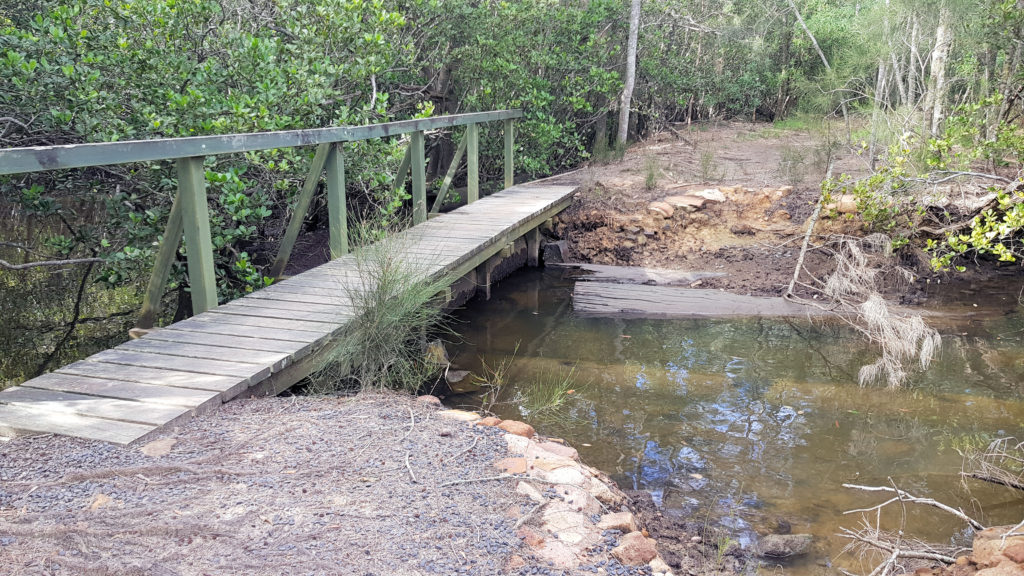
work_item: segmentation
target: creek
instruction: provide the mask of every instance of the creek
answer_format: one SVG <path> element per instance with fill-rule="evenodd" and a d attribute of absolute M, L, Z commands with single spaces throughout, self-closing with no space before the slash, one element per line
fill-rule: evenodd
<path fill-rule="evenodd" d="M 959 507 L 988 526 L 1018 522 L 1024 514 L 1024 499 L 1007 489 L 960 477 L 962 449 L 1005 436 L 1024 438 L 1024 319 L 1014 285 L 1001 292 L 963 294 L 939 324 L 944 342 L 929 370 L 898 390 L 857 385 L 858 369 L 876 358 L 876 352 L 858 333 L 841 323 L 777 318 L 668 320 L 582 317 L 571 310 L 572 282 L 557 271 L 524 270 L 493 289 L 491 301 L 474 300 L 456 315 L 454 327 L 462 340 L 450 349 L 454 366 L 479 375 L 511 358 L 507 377 L 495 404 L 480 392 L 450 397 L 446 402 L 479 410 L 484 402 L 500 417 L 527 420 L 546 435 L 562 437 L 578 449 L 583 461 L 608 473 L 624 489 L 649 490 L 664 513 L 721 527 L 746 548 L 781 524 L 814 536 L 814 552 L 787 564 L 786 571 L 795 574 L 833 573 L 841 566 L 863 574 L 871 571 L 870 559 L 840 554 L 847 541 L 835 536 L 841 527 L 857 528 L 861 515 L 843 515 L 844 511 L 872 506 L 887 498 L 841 487 L 845 483 L 886 487 L 891 481 L 908 492 Z M 969 535 L 960 521 L 933 509 L 909 507 L 906 533 L 926 540 L 967 542 Z M 539 410 L 530 395 L 543 395 L 571 375 L 570 391 L 557 409 Z M 899 529 L 898 509 L 882 515 L 883 528 Z"/>

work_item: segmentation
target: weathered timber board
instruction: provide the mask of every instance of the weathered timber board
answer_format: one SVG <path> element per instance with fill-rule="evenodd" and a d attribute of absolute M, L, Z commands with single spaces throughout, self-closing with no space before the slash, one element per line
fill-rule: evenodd
<path fill-rule="evenodd" d="M 291 382 L 307 374 L 330 340 L 342 335 L 361 295 L 373 290 L 372 253 L 366 259 L 350 254 L 187 320 L 183 321 L 27 382 L 6 397 L 0 391 L 0 431 L 67 434 L 121 443 L 133 442 L 174 421 L 233 398 L 247 390 L 280 390 L 284 380 Z M 431 279 L 460 277 L 501 251 L 505 246 L 569 205 L 574 186 L 526 185 L 513 187 L 398 234 L 390 242 L 403 250 L 401 256 L 413 278 Z"/>
<path fill-rule="evenodd" d="M 818 316 L 822 310 L 803 306 L 778 298 L 743 296 L 715 290 L 596 282 L 577 282 L 573 292 L 573 310 L 580 314 L 600 316 L 668 317 L 686 318 L 690 317 L 781 316 Z"/>
<path fill-rule="evenodd" d="M 27 382 L 21 387 L 73 393 L 111 399 L 119 399 L 181 407 L 201 411 L 208 407 L 221 404 L 220 392 L 161 386 L 59 373 L 48 373 Z"/>
<path fill-rule="evenodd" d="M 8 405 L 102 418 L 124 422 L 148 425 L 160 425 L 174 420 L 188 413 L 188 408 L 111 399 L 72 393 L 14 386 L 6 389 L 0 397 L 0 405 Z"/>

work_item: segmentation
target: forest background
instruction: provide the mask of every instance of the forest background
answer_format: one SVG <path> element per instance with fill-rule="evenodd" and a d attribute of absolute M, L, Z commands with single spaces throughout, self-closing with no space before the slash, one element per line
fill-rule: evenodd
<path fill-rule="evenodd" d="M 527 117 L 517 123 L 515 169 L 523 178 L 547 175 L 620 152 L 619 127 L 633 139 L 714 120 L 740 119 L 805 129 L 831 118 L 844 129 L 836 144 L 861 148 L 875 172 L 869 179 L 826 181 L 825 192 L 856 194 L 870 225 L 914 241 L 913 204 L 898 201 L 907 181 L 975 171 L 992 175 L 1002 197 L 987 218 L 929 244 L 937 268 L 962 267 L 967 259 L 1015 260 L 1024 214 L 1009 183 L 1019 181 L 1024 145 L 1022 121 L 1024 2 L 1013 0 L 735 0 L 468 1 L 464 0 L 0 0 L 0 147 L 17 147 L 355 125 L 455 113 L 522 107 Z M 153 163 L 0 177 L 0 312 L 0 350 L 25 352 L 0 356 L 0 388 L 122 340 L 137 311 L 176 186 L 172 162 Z M 273 253 L 312 158 L 312 149 L 288 149 L 209 158 L 206 165 L 219 294 L 225 301 L 263 286 Z M 406 217 L 408 193 L 393 180 L 405 143 L 396 138 L 346 144 L 349 211 L 361 219 L 389 224 Z M 164 321 L 189 314 L 188 281 L 182 252 L 169 282 Z M 438 133 L 428 141 L 428 178 L 440 179 L 453 154 L 459 134 Z M 501 177 L 500 138 L 482 126 L 481 175 L 496 184 Z M 636 21 L 635 83 L 627 82 L 631 3 Z M 307 217 L 307 231 L 325 226 L 327 207 L 319 197 Z M 625 101 L 628 121 L 617 120 Z"/>

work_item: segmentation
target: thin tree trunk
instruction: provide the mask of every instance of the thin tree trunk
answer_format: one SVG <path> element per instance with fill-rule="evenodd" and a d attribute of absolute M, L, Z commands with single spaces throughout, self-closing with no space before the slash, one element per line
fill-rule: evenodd
<path fill-rule="evenodd" d="M 917 74 L 919 58 L 917 49 L 918 25 L 917 19 L 913 17 L 910 40 L 910 52 L 907 76 L 907 88 L 908 102 L 910 106 L 917 106 Z"/>
<path fill-rule="evenodd" d="M 626 142 L 628 137 L 631 99 L 635 84 L 637 51 L 639 27 L 641 0 L 631 0 L 629 30 L 625 76 L 625 85 L 621 96 L 617 139 L 617 143 L 623 146 Z"/>
<path fill-rule="evenodd" d="M 943 109 L 945 87 L 945 75 L 946 63 L 953 38 L 952 32 L 949 26 L 949 10 L 945 7 L 941 7 L 939 17 L 939 21 L 936 31 L 935 45 L 931 57 L 931 86 L 928 100 L 931 105 L 930 108 L 926 108 L 926 117 L 927 126 L 933 136 L 937 135 L 943 119 L 944 110 Z"/>
<path fill-rule="evenodd" d="M 903 73 L 900 67 L 899 60 L 894 52 L 890 53 L 893 73 L 893 78 L 898 90 L 900 98 L 900 103 L 903 107 L 909 105 L 908 93 L 903 81 L 904 77 Z"/>
<path fill-rule="evenodd" d="M 883 100 L 887 91 L 886 84 L 886 68 L 884 60 L 880 58 L 878 62 L 872 119 L 871 133 L 869 153 L 869 162 L 871 170 L 874 171 L 876 162 L 875 155 L 876 150 L 878 126 Z"/>
<path fill-rule="evenodd" d="M 822 50 L 813 34 L 807 26 L 794 1 L 795 0 L 787 0 L 798 22 L 810 40 L 829 74 L 832 75 L 833 70 L 829 63 L 827 58 Z M 847 126 L 847 135 L 849 140 L 850 134 L 850 126 L 846 102 L 845 98 L 841 96 L 841 108 L 843 116 Z"/>

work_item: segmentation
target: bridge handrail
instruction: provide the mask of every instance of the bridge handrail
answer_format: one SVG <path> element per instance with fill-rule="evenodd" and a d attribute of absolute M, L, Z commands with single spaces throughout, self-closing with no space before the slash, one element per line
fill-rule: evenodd
<path fill-rule="evenodd" d="M 153 326 L 169 273 L 183 237 L 187 245 L 187 264 L 194 314 L 204 312 L 218 305 L 206 191 L 204 159 L 208 156 L 301 146 L 316 145 L 317 149 L 269 274 L 276 280 L 282 275 L 314 193 L 325 170 L 330 236 L 329 245 L 332 258 L 348 253 L 344 158 L 340 143 L 406 134 L 412 135 L 396 177 L 396 186 L 404 186 L 407 176 L 411 174 L 413 223 L 417 224 L 427 220 L 425 164 L 425 131 L 465 125 L 466 129 L 430 212 L 437 212 L 443 202 L 464 153 L 467 160 L 467 202 L 474 202 L 479 196 L 479 123 L 504 121 L 504 184 L 506 188 L 513 185 L 513 120 L 523 117 L 522 110 L 502 110 L 442 116 L 369 125 L 254 133 L 0 149 L 0 176 L 54 170 L 173 159 L 176 165 L 178 188 L 155 261 L 137 326 L 145 329 Z"/>
<path fill-rule="evenodd" d="M 0 149 L 0 175 L 5 175 L 62 169 L 175 159 L 198 156 L 206 156 L 331 143 L 356 141 L 464 125 L 522 118 L 522 110 L 502 110 L 486 112 L 458 114 L 361 126 L 349 126 L 296 130 L 172 138 Z"/>

